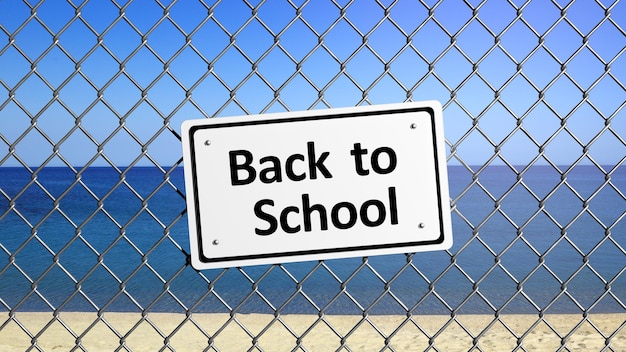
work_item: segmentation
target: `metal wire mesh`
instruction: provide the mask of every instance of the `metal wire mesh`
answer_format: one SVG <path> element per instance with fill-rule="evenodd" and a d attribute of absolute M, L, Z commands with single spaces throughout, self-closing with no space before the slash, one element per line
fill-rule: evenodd
<path fill-rule="evenodd" d="M 278 328 L 292 344 L 291 350 L 315 350 L 315 339 L 335 340 L 335 350 L 400 350 L 396 343 L 406 334 L 416 337 L 412 349 L 444 350 L 447 339 L 466 340 L 464 349 L 493 350 L 484 340 L 497 329 L 511 339 L 509 349 L 585 350 L 571 341 L 583 330 L 597 339 L 590 349 L 617 350 L 625 348 L 624 322 L 605 326 L 591 316 L 607 301 L 612 313 L 624 313 L 625 230 L 626 200 L 622 168 L 626 158 L 625 119 L 626 9 L 623 3 L 539 1 L 224 1 L 34 2 L 0 1 L 0 164 L 26 174 L 25 183 L 8 188 L 7 173 L 0 194 L 0 282 L 21 282 L 26 289 L 16 296 L 0 288 L 0 340 L 25 339 L 28 350 L 47 350 L 49 336 L 57 334 L 75 350 L 99 349 L 89 338 L 100 328 L 116 350 L 133 350 L 136 336 L 156 341 L 152 349 L 175 350 L 182 330 L 192 330 L 201 342 L 199 350 L 224 350 L 228 343 L 220 338 L 235 329 L 245 350 L 273 350 L 265 335 Z M 455 247 L 427 258 L 411 253 L 398 257 L 269 266 L 198 272 L 188 266 L 184 197 L 180 175 L 180 121 L 191 118 L 419 100 L 436 99 L 443 103 L 449 162 L 462 175 L 451 184 Z M 567 329 L 558 328 L 548 317 L 563 301 L 574 313 Z M 294 327 L 289 317 L 296 303 L 312 314 L 304 331 Z M 136 313 L 134 323 L 124 327 L 114 320 L 122 300 Z M 541 277 L 557 291 L 544 300 L 528 289 Z M 474 303 L 481 306 L 481 329 L 471 328 L 464 315 Z M 115 182 L 103 184 L 89 171 L 99 165 L 114 171 Z M 576 180 L 583 165 L 599 179 L 588 191 Z M 61 279 L 68 292 L 59 300 L 46 289 L 52 277 Z M 73 325 L 71 312 L 77 303 L 92 320 L 88 326 Z M 57 186 L 46 168 L 54 166 L 71 174 L 69 183 Z M 383 306 L 393 306 L 396 319 L 388 331 L 378 319 Z M 77 246 L 90 253 L 78 273 L 69 261 Z M 104 272 L 103 290 L 113 291 L 103 300 L 87 287 Z M 374 346 L 354 346 L 351 339 L 364 331 L 379 342 Z M 536 186 L 536 164 L 554 180 L 547 189 Z M 48 224 L 53 218 L 64 223 L 62 238 L 50 238 Z M 30 326 L 24 314 L 33 307 L 50 315 Z M 112 239 L 100 246 L 91 235 L 94 227 L 103 227 Z M 357 313 L 346 328 L 332 318 L 335 311 Z M 538 330 L 556 341 L 556 345 L 531 345 Z M 609 251 L 617 269 L 608 272 L 597 267 Z M 530 323 L 520 328 L 509 312 L 531 314 Z M 359 282 L 368 282 L 379 289 L 373 296 L 361 296 Z M 595 241 L 585 246 L 576 235 L 583 224 Z M 254 303 L 267 313 L 253 321 L 245 314 Z M 205 287 L 203 295 L 187 297 L 185 285 Z M 136 226 L 153 228 L 150 238 L 135 237 Z M 291 288 L 285 293 L 272 292 L 270 286 L 279 281 Z M 155 168 L 149 179 L 135 173 L 142 165 Z M 524 253 L 524 268 L 511 263 L 512 253 Z M 421 318 L 429 306 L 437 306 L 439 318 Z M 511 182 L 495 183 L 494 164 Z M 321 298 L 320 286 L 330 283 L 337 291 Z M 182 314 L 173 322 L 160 315 L 163 310 Z M 574 285 L 582 276 L 593 278 L 583 290 Z M 180 202 L 163 205 L 162 195 L 175 195 Z M 409 293 L 400 288 L 400 281 L 417 282 Z M 111 257 L 129 256 L 122 267 L 110 262 Z M 40 194 L 40 205 L 25 201 L 32 192 Z M 82 213 L 67 209 L 80 198 Z M 452 295 L 445 284 L 452 281 L 460 294 Z M 175 266 L 161 264 L 162 257 L 174 257 Z M 563 272 L 554 257 L 572 264 Z M 129 205 L 122 210 L 108 205 L 121 201 Z M 503 296 L 495 296 L 487 289 L 494 284 Z M 218 311 L 209 321 L 200 312 Z M 393 271 L 380 263 L 394 259 Z M 564 217 L 557 208 L 571 208 Z M 496 245 L 493 236 L 507 238 Z M 522 209 L 512 206 L 524 198 Z M 616 215 L 604 215 L 606 206 Z"/>

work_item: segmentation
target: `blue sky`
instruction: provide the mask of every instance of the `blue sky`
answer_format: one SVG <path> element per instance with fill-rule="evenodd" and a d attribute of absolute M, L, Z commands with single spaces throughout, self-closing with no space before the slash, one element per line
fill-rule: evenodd
<path fill-rule="evenodd" d="M 436 99 L 444 105 L 444 126 L 452 164 L 463 162 L 473 165 L 512 163 L 524 165 L 531 162 L 567 165 L 580 161 L 584 148 L 596 163 L 615 165 L 625 158 L 626 115 L 626 4 L 609 1 L 457 1 L 285 1 L 281 0 L 204 2 L 185 0 L 172 3 L 143 0 L 130 2 L 49 0 L 43 1 L 0 0 L 0 166 L 118 165 L 174 165 L 181 160 L 181 148 L 177 135 L 185 119 Z M 541 148 L 546 158 L 535 160 Z"/>

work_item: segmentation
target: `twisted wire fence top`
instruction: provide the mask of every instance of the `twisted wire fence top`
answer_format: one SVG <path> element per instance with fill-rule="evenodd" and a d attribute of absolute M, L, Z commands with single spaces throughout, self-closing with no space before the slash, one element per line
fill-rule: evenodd
<path fill-rule="evenodd" d="M 342 339 L 341 349 L 352 333 L 340 334 L 324 316 L 337 312 L 363 316 L 355 325 L 368 324 L 388 342 L 395 336 L 379 330 L 369 314 L 399 313 L 407 317 L 398 327 L 413 325 L 433 342 L 446 326 L 433 333 L 424 330 L 416 316 L 423 313 L 445 314 L 458 323 L 457 314 L 479 312 L 495 316 L 489 326 L 499 323 L 502 313 L 524 312 L 538 315 L 535 327 L 547 312 L 576 312 L 582 325 L 590 312 L 625 312 L 626 156 L 626 5 L 619 1 L 460 1 L 368 1 L 38 1 L 0 0 L 0 283 L 0 310 L 10 314 L 0 327 L 19 322 L 16 312 L 33 310 L 53 312 L 53 320 L 39 332 L 21 328 L 34 342 L 67 310 L 98 312 L 95 323 L 108 324 L 104 312 L 139 311 L 143 317 L 126 334 L 110 328 L 121 342 L 143 323 L 151 325 L 167 343 L 177 332 L 163 333 L 147 313 L 161 311 L 184 312 L 188 317 L 179 325 L 193 324 L 211 344 L 215 334 L 203 329 L 192 312 L 225 312 L 231 315 L 217 333 L 234 323 L 256 339 L 234 313 L 259 311 L 275 315 L 265 328 L 277 323 L 289 328 L 282 315 L 293 312 L 310 313 Z M 455 245 L 447 252 L 216 270 L 197 272 L 189 267 L 179 124 L 188 119 L 437 99 L 443 104 Z M 609 347 L 624 324 L 608 332 L 595 328 Z M 78 345 L 91 328 L 80 332 L 66 326 Z M 521 346 L 532 327 L 520 335 L 504 324 Z M 476 334 L 461 325 L 477 346 L 486 329 Z M 552 329 L 565 345 L 569 334 Z M 290 331 L 302 350 L 301 334 Z M 289 290 L 272 289 L 277 281 Z"/>

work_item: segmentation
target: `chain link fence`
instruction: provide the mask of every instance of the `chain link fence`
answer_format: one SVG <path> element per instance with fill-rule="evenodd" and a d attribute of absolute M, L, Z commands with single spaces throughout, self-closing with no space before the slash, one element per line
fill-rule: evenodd
<path fill-rule="evenodd" d="M 325 350 L 625 350 L 626 178 L 626 85 L 626 6 L 623 2 L 535 0 L 347 1 L 38 1 L 0 0 L 0 350 L 285 350 L 302 351 Z M 437 99 L 443 104 L 455 245 L 449 251 L 201 271 L 189 267 L 179 125 L 185 119 Z"/>

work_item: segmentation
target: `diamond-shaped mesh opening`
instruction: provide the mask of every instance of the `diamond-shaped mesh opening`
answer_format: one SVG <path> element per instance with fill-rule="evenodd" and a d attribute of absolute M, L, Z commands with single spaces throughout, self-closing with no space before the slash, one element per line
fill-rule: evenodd
<path fill-rule="evenodd" d="M 543 89 L 559 75 L 561 71 L 561 67 L 558 61 L 553 60 L 550 52 L 549 52 L 543 47 L 537 50 L 530 56 L 528 58 L 524 65 L 524 73 L 533 84 L 541 89 Z"/>
<path fill-rule="evenodd" d="M 15 32 L 15 39 L 19 47 L 23 52 L 26 57 L 33 59 L 37 58 L 40 55 L 50 46 L 50 42 L 28 40 L 29 37 L 34 36 L 48 36 L 47 31 L 39 21 L 32 20 L 28 20 L 20 24 L 20 28 L 19 32 Z"/>
<path fill-rule="evenodd" d="M 160 61 L 148 47 L 142 46 L 135 53 L 125 65 L 125 70 L 133 79 L 136 82 L 143 88 L 149 86 L 162 72 L 162 68 L 157 67 L 162 65 Z"/>
<path fill-rule="evenodd" d="M 110 106 L 111 110 L 121 116 L 126 115 L 141 97 L 141 93 L 138 87 L 125 75 L 121 75 L 116 77 L 107 83 L 107 87 L 104 91 L 104 101 Z"/>
<path fill-rule="evenodd" d="M 554 274 L 558 278 L 563 281 L 575 274 L 581 265 L 583 256 L 579 253 L 580 252 L 564 239 L 563 239 L 552 246 L 549 251 L 545 256 L 545 262 L 546 264 Z M 571 260 L 567 262 L 562 262 L 558 259 L 564 257 L 571 258 Z"/>
<path fill-rule="evenodd" d="M 491 309 L 504 310 L 508 309 L 513 312 L 517 308 L 519 312 L 523 311 L 520 307 L 513 303 L 517 294 L 518 280 L 501 267 L 496 267 L 494 270 L 486 274 L 481 280 L 479 284 L 479 289 L 481 288 L 485 291 L 489 291 L 484 294 L 485 305 L 487 302 L 492 306 Z M 489 290 L 489 288 L 494 288 L 497 287 L 497 290 Z M 505 265 L 507 264 L 503 259 L 502 263 Z M 471 305 L 466 306 L 471 307 Z"/>
<path fill-rule="evenodd" d="M 391 21 L 384 21 L 374 29 L 374 32 L 369 35 L 368 43 L 376 53 L 378 55 L 386 62 L 390 62 L 407 44 L 407 38 L 406 33 L 401 32 Z"/>
<path fill-rule="evenodd" d="M 151 49 L 158 53 L 158 56 L 165 61 L 170 61 L 181 47 L 185 44 L 185 37 L 171 21 L 163 21 L 155 28 L 151 29 L 151 32 L 148 38 L 148 44 Z"/>
<path fill-rule="evenodd" d="M 169 67 L 169 70 L 179 83 L 180 82 L 184 87 L 191 87 L 202 79 L 206 74 L 207 65 L 206 58 L 200 57 L 192 47 L 185 47 L 176 57 Z"/>
<path fill-rule="evenodd" d="M 609 43 L 604 43 L 599 39 L 603 36 L 608 35 L 612 36 L 618 33 L 623 33 L 623 28 L 617 24 L 620 22 L 612 21 L 605 21 L 601 23 L 589 37 L 589 44 L 604 62 L 609 62 L 614 59 L 626 43 L 626 39 L 622 36 L 622 37 L 617 36 L 611 46 Z M 618 4 L 617 9 L 624 5 Z"/>
<path fill-rule="evenodd" d="M 133 133 L 137 138 L 143 142 L 150 140 L 154 135 L 158 134 L 163 126 L 162 120 L 157 111 L 145 102 L 140 105 L 125 119 L 125 123 L 128 128 L 133 131 Z"/>
<path fill-rule="evenodd" d="M 347 66 L 347 71 L 357 82 L 362 87 L 368 87 L 380 75 L 378 73 L 382 71 L 383 65 L 372 51 L 366 48 L 364 48 L 353 56 Z M 361 67 L 370 67 L 373 69 L 369 72 L 358 69 Z"/>
<path fill-rule="evenodd" d="M 504 214 L 507 214 L 501 216 L 514 227 L 519 228 L 533 217 L 537 210 L 537 206 L 532 203 L 536 201 L 531 192 L 520 184 L 516 186 L 507 194 L 506 198 L 502 200 L 501 207 Z M 503 224 L 505 220 L 498 222 Z"/>
<path fill-rule="evenodd" d="M 482 60 L 479 69 L 479 74 L 487 81 L 489 85 L 499 91 L 517 71 L 517 66 L 515 61 L 507 53 L 502 47 L 495 47 L 490 50 Z"/>
<path fill-rule="evenodd" d="M 272 90 L 257 74 L 246 81 L 246 83 L 237 90 L 237 101 L 246 106 L 251 113 L 261 113 L 267 105 L 275 98 Z"/>
<path fill-rule="evenodd" d="M 274 41 L 271 33 L 267 31 L 261 23 L 257 20 L 253 20 L 245 25 L 237 35 L 236 46 L 249 58 L 254 61 L 258 61 L 266 50 L 270 48 Z"/>
<path fill-rule="evenodd" d="M 45 105 L 49 102 L 52 95 L 52 91 L 48 85 L 39 77 L 35 75 L 29 75 L 15 92 L 16 98 L 25 105 L 22 109 L 31 117 L 39 113 Z M 45 92 L 43 95 L 34 96 L 27 92 L 36 91 Z"/>
<path fill-rule="evenodd" d="M 432 62 L 441 55 L 448 46 L 450 39 L 449 35 L 439 26 L 433 20 L 428 20 L 413 36 L 413 44 L 420 55 L 427 58 L 428 62 Z"/>
<path fill-rule="evenodd" d="M 409 309 L 417 305 L 420 300 L 426 296 L 429 287 L 428 282 L 415 271 L 408 269 L 402 272 L 391 286 L 391 290 L 398 301 L 402 302 L 405 307 Z"/>
<path fill-rule="evenodd" d="M 545 94 L 545 98 L 546 104 L 552 108 L 560 117 L 564 117 L 570 114 L 576 106 L 578 102 L 564 101 L 558 98 L 564 95 L 570 95 L 575 96 L 581 94 L 580 91 L 572 81 L 565 76 L 559 76 L 550 87 Z"/>
<path fill-rule="evenodd" d="M 0 202 L 0 311 L 0 343 L 14 349 L 115 350 L 402 350 L 625 349 L 624 334 L 626 233 L 624 86 L 626 36 L 624 30 L 624 2 L 605 4 L 591 1 L 467 2 L 453 0 L 417 2 L 327 1 L 304 2 L 252 1 L 177 1 L 166 3 L 145 0 L 128 3 L 45 1 L 38 3 L 0 2 Z M 454 240 L 449 251 L 197 271 L 190 267 L 179 126 L 186 119 L 401 102 L 436 99 L 443 105 Z"/>
<path fill-rule="evenodd" d="M 436 73 L 449 88 L 455 89 L 461 85 L 461 84 L 472 72 L 473 67 L 469 60 L 456 48 L 452 48 L 443 55 L 438 62 L 438 66 L 435 69 Z M 437 69 L 442 67 L 446 67 L 446 69 Z M 455 69 L 447 69 L 452 66 Z M 454 61 L 454 65 L 450 64 Z"/>
<path fill-rule="evenodd" d="M 6 106 L 5 104 L 3 111 L 6 111 L 7 115 L 3 116 L 1 121 L 7 125 L 6 129 L 3 129 L 3 149 L 7 149 L 7 147 L 16 141 L 30 126 L 30 119 L 27 114 L 27 113 L 22 110 L 14 102 L 9 102 Z"/>
<path fill-rule="evenodd" d="M 532 163 L 537 158 L 537 154 L 538 149 L 535 142 L 528 138 L 528 135 L 521 130 L 516 130 L 506 137 L 506 141 L 498 146 L 500 157 L 510 163 L 521 165 L 527 165 Z"/>
<path fill-rule="evenodd" d="M 501 93 L 502 100 L 505 106 L 509 108 L 517 117 L 522 116 L 536 104 L 538 95 L 537 90 L 532 84 L 530 80 L 524 76 L 518 75 L 511 79 Z"/>
<path fill-rule="evenodd" d="M 395 96 L 399 96 L 405 94 L 406 90 L 399 85 L 396 80 L 389 76 L 386 76 L 379 80 L 376 84 L 368 93 L 368 101 L 378 104 L 390 104 L 395 102 Z"/>
<path fill-rule="evenodd" d="M 605 120 L 600 116 L 597 113 L 588 103 L 581 106 L 568 117 L 566 125 L 568 131 L 570 131 L 579 141 L 585 145 L 587 145 L 597 136 L 602 133 L 605 126 Z"/>
<path fill-rule="evenodd" d="M 3 214 L 3 224 L 1 228 L 4 231 L 14 231 L 15 235 L 3 241 L 2 246 L 2 251 L 4 255 L 2 267 L 10 265 L 9 258 L 17 249 L 21 247 L 24 241 L 27 240 L 30 235 L 31 227 L 23 220 L 23 216 L 20 214 L 12 212 Z"/>
<path fill-rule="evenodd" d="M 454 286 L 456 290 L 442 290 L 437 294 L 444 303 L 454 309 L 454 307 L 459 307 L 464 300 L 469 297 L 472 290 L 472 286 L 471 278 L 468 278 L 466 273 L 464 273 L 457 267 L 451 267 L 437 282 L 438 287 L 450 287 Z"/>
<path fill-rule="evenodd" d="M 535 270 L 524 279 L 523 290 L 534 293 L 531 297 L 530 301 L 537 310 L 543 310 L 547 308 L 558 298 L 561 293 L 561 284 L 557 278 L 543 266 L 539 265 Z"/>
<path fill-rule="evenodd" d="M 590 97 L 589 100 L 606 115 L 610 115 L 617 111 L 623 105 L 622 103 L 626 95 L 623 88 L 623 84 L 619 84 L 612 76 L 604 76 L 593 88 L 589 93 Z M 615 91 L 610 99 L 604 95 L 605 93 Z"/>
<path fill-rule="evenodd" d="M 482 79 L 475 75 L 473 75 L 459 90 L 457 93 L 457 99 L 463 107 L 471 112 L 471 116 L 479 117 L 484 110 L 489 104 L 493 98 L 493 92 L 489 86 Z M 500 120 L 505 123 L 506 112 L 500 111 L 495 113 Z M 496 105 L 494 110 L 500 106 Z"/>
<path fill-rule="evenodd" d="M 626 144 L 612 132 L 605 131 L 599 136 L 589 148 L 590 155 L 594 160 L 596 159 L 603 164 L 608 165 L 621 163 L 623 158 L 618 159 L 619 157 L 610 153 L 606 153 L 611 150 L 618 151 L 618 153 L 623 153 L 626 149 Z"/>
<path fill-rule="evenodd" d="M 583 255 L 590 254 L 594 248 L 604 240 L 605 236 L 605 228 L 595 221 L 591 214 L 583 213 L 579 219 L 568 228 L 567 238 L 572 241 L 572 243 Z M 591 228 L 594 231 L 586 231 Z"/>
<path fill-rule="evenodd" d="M 526 223 L 523 231 L 525 235 L 523 239 L 526 244 L 539 254 L 544 253 L 561 237 L 561 228 L 556 224 L 554 219 L 543 212 L 540 212 Z"/>
<path fill-rule="evenodd" d="M 545 38 L 545 44 L 553 55 L 561 62 L 566 62 L 581 46 L 581 41 L 582 37 L 577 29 L 565 21 L 560 21 L 550 32 Z"/>
<path fill-rule="evenodd" d="M 502 33 L 502 47 L 515 61 L 517 63 L 521 62 L 525 58 L 537 47 L 537 36 L 525 21 L 517 20 L 509 24 L 510 26 L 506 31 Z"/>

